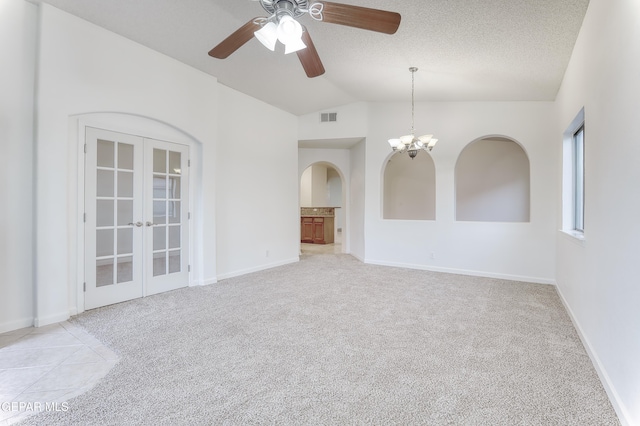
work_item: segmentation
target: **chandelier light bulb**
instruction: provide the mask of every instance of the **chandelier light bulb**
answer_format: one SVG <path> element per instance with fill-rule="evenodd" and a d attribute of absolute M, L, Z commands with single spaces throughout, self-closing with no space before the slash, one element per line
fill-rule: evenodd
<path fill-rule="evenodd" d="M 391 147 L 392 148 L 394 149 L 398 147 L 399 144 L 401 144 L 401 140 L 396 138 L 392 138 L 394 139 L 389 139 L 388 141 Z"/>
<path fill-rule="evenodd" d="M 277 34 L 278 40 L 282 43 L 286 45 L 289 43 L 301 38 L 302 33 L 302 29 L 300 24 L 294 19 L 290 15 L 286 15 L 281 18 L 277 28 Z"/>
<path fill-rule="evenodd" d="M 273 52 L 275 49 L 276 43 L 278 39 L 277 34 L 277 27 L 275 23 L 270 21 L 265 24 L 260 30 L 254 32 L 254 36 L 266 47 Z"/>

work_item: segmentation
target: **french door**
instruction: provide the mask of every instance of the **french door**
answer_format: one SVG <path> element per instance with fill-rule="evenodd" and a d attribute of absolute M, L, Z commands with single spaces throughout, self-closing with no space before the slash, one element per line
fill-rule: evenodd
<path fill-rule="evenodd" d="M 188 224 L 188 146 L 87 127 L 85 157 L 85 310 L 188 286 L 189 233 Z"/>

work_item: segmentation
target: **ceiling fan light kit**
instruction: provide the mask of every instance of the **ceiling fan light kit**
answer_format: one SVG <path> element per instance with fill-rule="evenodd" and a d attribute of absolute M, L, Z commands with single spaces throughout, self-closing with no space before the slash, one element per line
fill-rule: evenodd
<path fill-rule="evenodd" d="M 429 153 L 437 143 L 438 139 L 433 138 L 433 135 L 425 135 L 417 137 L 415 135 L 414 122 L 414 113 L 415 109 L 414 102 L 414 80 L 415 72 L 419 71 L 415 66 L 408 69 L 412 74 L 411 110 L 412 115 L 411 120 L 411 134 L 395 138 L 389 139 L 388 142 L 394 152 L 402 152 L 406 149 L 408 154 L 411 159 L 415 158 L 419 151 L 423 150 Z"/>
<path fill-rule="evenodd" d="M 278 39 L 277 32 L 277 25 L 273 22 L 266 22 L 260 30 L 254 32 L 254 36 L 266 47 L 273 52 L 275 49 L 276 43 Z"/>
<path fill-rule="evenodd" d="M 281 18 L 277 28 L 277 37 L 279 41 L 285 45 L 285 54 L 291 53 L 306 48 L 306 46 L 301 39 L 303 30 L 301 25 L 293 17 L 286 15 Z"/>
<path fill-rule="evenodd" d="M 306 28 L 294 18 L 307 14 L 316 21 L 332 23 L 389 34 L 394 34 L 399 26 L 401 17 L 398 13 L 362 7 L 324 1 L 319 1 L 309 5 L 308 0 L 259 0 L 262 7 L 271 16 L 255 18 L 245 24 L 229 36 L 210 51 L 208 55 L 223 60 L 254 37 L 270 50 L 274 52 L 277 40 L 285 45 L 285 54 L 296 52 L 301 63 L 308 77 L 312 78 L 322 75 L 325 71 L 316 49 Z"/>

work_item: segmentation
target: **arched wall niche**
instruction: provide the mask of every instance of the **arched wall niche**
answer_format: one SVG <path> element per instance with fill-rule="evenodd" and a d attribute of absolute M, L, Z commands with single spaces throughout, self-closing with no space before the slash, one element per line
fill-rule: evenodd
<path fill-rule="evenodd" d="M 506 222 L 530 222 L 530 165 L 528 155 L 519 142 L 506 136 L 493 135 L 483 137 L 470 142 L 461 152 L 455 165 L 455 213 L 457 221 Z"/>
<path fill-rule="evenodd" d="M 383 182 L 382 189 L 382 213 L 383 219 L 406 220 L 435 220 L 436 202 L 436 182 L 435 165 L 431 155 L 421 151 L 413 160 L 405 153 L 393 153 L 387 158 L 382 175 Z"/>

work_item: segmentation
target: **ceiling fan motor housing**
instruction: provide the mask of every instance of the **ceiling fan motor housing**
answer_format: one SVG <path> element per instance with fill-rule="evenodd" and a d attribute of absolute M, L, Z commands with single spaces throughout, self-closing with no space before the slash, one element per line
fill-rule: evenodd
<path fill-rule="evenodd" d="M 307 12 L 308 6 L 308 0 L 260 0 L 260 3 L 265 10 L 270 14 L 275 15 L 279 18 L 286 14 L 295 18 L 300 16 Z"/>

